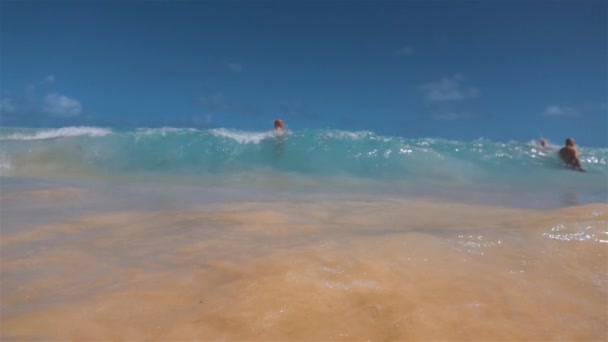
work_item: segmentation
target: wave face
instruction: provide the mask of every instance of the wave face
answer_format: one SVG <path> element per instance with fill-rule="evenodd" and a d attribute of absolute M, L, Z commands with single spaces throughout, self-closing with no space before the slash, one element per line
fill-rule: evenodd
<path fill-rule="evenodd" d="M 582 187 L 587 190 L 606 192 L 608 176 L 608 149 L 580 147 L 582 165 L 587 169 L 586 173 L 573 172 L 563 168 L 557 157 L 558 145 L 542 149 L 531 142 L 515 142 L 501 143 L 482 139 L 466 142 L 427 138 L 415 139 L 381 136 L 365 131 L 308 130 L 278 134 L 271 131 L 253 132 L 225 129 L 200 130 L 192 128 L 143 128 L 127 131 L 93 127 L 66 127 L 57 129 L 24 129 L 2 128 L 0 132 L 0 171 L 3 175 L 18 176 L 39 176 L 138 177 L 142 175 L 182 179 L 194 179 L 212 176 L 223 177 L 261 173 L 276 175 L 284 174 L 379 181 L 391 184 L 499 184 L 506 187 Z"/>

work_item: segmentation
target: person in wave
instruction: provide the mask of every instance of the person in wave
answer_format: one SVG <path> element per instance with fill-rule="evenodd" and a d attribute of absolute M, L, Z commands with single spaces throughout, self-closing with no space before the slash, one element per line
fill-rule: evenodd
<path fill-rule="evenodd" d="M 564 162 L 565 166 L 579 171 L 585 171 L 580 164 L 579 156 L 577 148 L 576 148 L 574 139 L 568 137 L 565 141 L 565 146 L 559 150 L 559 155 L 560 159 Z"/>
<path fill-rule="evenodd" d="M 278 132 L 283 132 L 284 130 L 284 124 L 282 120 L 280 119 L 276 119 L 274 122 L 274 130 Z"/>
<path fill-rule="evenodd" d="M 283 149 L 284 141 L 283 133 L 285 132 L 284 124 L 282 120 L 277 118 L 274 122 L 274 129 L 275 133 L 279 133 L 276 136 L 276 146 L 275 161 L 281 158 L 283 153 Z"/>

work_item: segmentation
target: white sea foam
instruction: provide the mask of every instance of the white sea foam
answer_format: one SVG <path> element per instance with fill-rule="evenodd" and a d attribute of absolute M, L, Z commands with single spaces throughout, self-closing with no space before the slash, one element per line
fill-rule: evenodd
<path fill-rule="evenodd" d="M 231 130 L 223 128 L 209 130 L 215 136 L 227 138 L 234 140 L 241 144 L 257 144 L 263 140 L 269 138 L 276 136 L 276 133 L 272 131 L 260 132 L 250 132 L 234 130 Z"/>
<path fill-rule="evenodd" d="M 135 135 L 139 136 L 144 135 L 148 136 L 151 135 L 158 135 L 165 136 L 170 133 L 187 133 L 198 132 L 199 130 L 195 128 L 185 128 L 165 127 L 161 127 L 159 128 L 137 128 Z"/>
<path fill-rule="evenodd" d="M 551 239 L 563 241 L 592 241 L 602 243 L 608 243 L 608 234 L 606 221 L 600 220 L 594 220 L 590 221 L 581 221 L 571 224 L 560 223 L 550 228 L 548 232 L 543 233 L 543 235 Z"/>
<path fill-rule="evenodd" d="M 41 140 L 68 137 L 86 136 L 93 137 L 100 137 L 113 133 L 110 129 L 94 127 L 79 126 L 81 127 L 66 127 L 55 129 L 46 129 L 38 131 L 25 133 L 15 133 L 4 136 L 0 136 L 0 140 Z"/>
<path fill-rule="evenodd" d="M 9 156 L 6 152 L 2 151 L 0 151 L 0 175 L 3 175 L 6 170 L 10 170 L 12 166 L 11 160 Z"/>
<path fill-rule="evenodd" d="M 353 140 L 361 140 L 366 139 L 385 142 L 390 142 L 394 140 L 390 137 L 376 135 L 374 132 L 368 131 L 351 131 L 333 130 L 323 132 L 323 137 L 332 139 Z"/>

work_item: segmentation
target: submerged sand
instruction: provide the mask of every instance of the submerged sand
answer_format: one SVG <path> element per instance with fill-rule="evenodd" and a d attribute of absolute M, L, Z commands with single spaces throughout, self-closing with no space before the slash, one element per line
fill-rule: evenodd
<path fill-rule="evenodd" d="M 235 200 L 160 211 L 125 209 L 93 214 L 82 211 L 71 214 L 66 204 L 63 219 L 16 230 L 3 227 L 1 237 L 1 340 L 242 340 L 597 340 L 608 339 L 608 212 L 605 203 L 545 211 L 515 209 L 425 200 L 371 197 L 343 198 L 336 196 L 285 200 Z M 3 205 L 29 197 L 54 203 L 83 195 L 76 189 L 67 188 L 1 196 Z"/>

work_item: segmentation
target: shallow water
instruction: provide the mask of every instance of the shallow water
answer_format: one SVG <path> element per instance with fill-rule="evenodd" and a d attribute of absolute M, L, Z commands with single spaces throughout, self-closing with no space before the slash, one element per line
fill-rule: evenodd
<path fill-rule="evenodd" d="M 605 202 L 571 207 L 522 209 L 502 201 L 465 201 L 442 194 L 402 194 L 354 192 L 293 191 L 279 187 L 265 191 L 196 185 L 161 185 L 1 178 L 1 340 L 11 340 L 497 340 L 606 340 L 608 333 L 608 209 Z M 488 199 L 488 191 L 478 191 Z"/>

